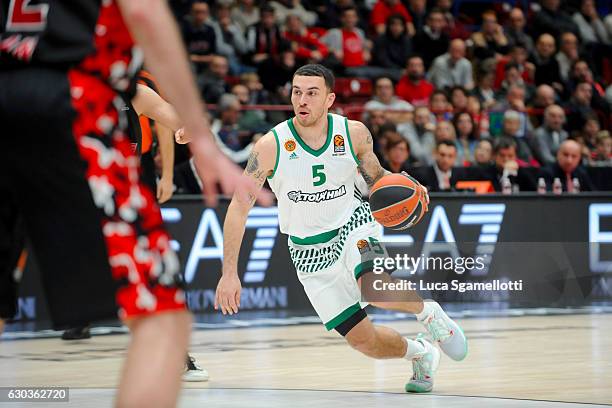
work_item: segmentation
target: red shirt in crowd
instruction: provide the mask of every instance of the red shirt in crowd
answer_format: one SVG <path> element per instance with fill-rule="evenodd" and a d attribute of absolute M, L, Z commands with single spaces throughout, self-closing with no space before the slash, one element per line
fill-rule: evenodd
<path fill-rule="evenodd" d="M 312 33 L 306 32 L 302 35 L 289 32 L 285 32 L 284 35 L 286 39 L 297 44 L 297 50 L 295 50 L 295 54 L 296 58 L 301 59 L 310 59 L 313 51 L 319 51 L 325 58 L 328 54 L 328 50 L 326 46 Z"/>
<path fill-rule="evenodd" d="M 346 67 L 356 67 L 365 65 L 365 60 L 363 54 L 365 46 L 363 39 L 354 31 L 342 30 L 343 64 Z"/>
<path fill-rule="evenodd" d="M 412 17 L 402 3 L 398 1 L 392 8 L 383 0 L 378 0 L 373 9 L 370 16 L 370 22 L 372 26 L 386 24 L 388 17 L 394 14 L 399 14 L 403 16 L 407 22 L 412 22 Z"/>
<path fill-rule="evenodd" d="M 396 87 L 396 95 L 416 106 L 428 104 L 430 95 L 434 92 L 434 85 L 424 79 L 422 79 L 415 85 L 407 76 L 403 76 L 398 83 Z"/>

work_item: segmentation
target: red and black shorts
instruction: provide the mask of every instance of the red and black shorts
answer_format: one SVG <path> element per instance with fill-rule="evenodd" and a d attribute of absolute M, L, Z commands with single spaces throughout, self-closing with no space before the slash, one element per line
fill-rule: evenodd
<path fill-rule="evenodd" d="M 114 316 L 118 308 L 120 318 L 125 319 L 165 311 L 185 310 L 185 299 L 177 256 L 169 247 L 169 237 L 163 225 L 160 212 L 153 192 L 140 182 L 138 159 L 133 152 L 125 131 L 126 121 L 120 110 L 121 101 L 106 83 L 88 74 L 32 67 L 24 70 L 0 71 L 0 122 L 3 128 L 0 137 L 4 153 L 0 165 L 0 190 L 11 197 L 23 217 L 26 233 L 29 238 L 40 269 L 52 319 L 56 328 L 77 325 Z"/>

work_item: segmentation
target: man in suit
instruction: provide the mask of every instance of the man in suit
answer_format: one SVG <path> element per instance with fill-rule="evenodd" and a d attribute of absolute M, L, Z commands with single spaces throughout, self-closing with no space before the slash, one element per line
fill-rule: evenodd
<path fill-rule="evenodd" d="M 543 165 L 549 165 L 555 163 L 555 156 L 561 143 L 568 138 L 568 133 L 563 128 L 565 121 L 565 114 L 562 108 L 558 105 L 549 105 L 544 112 L 544 124 L 534 132 L 534 153 L 538 161 Z"/>
<path fill-rule="evenodd" d="M 414 175 L 417 180 L 427 187 L 429 191 L 433 192 L 448 191 L 452 191 L 457 181 L 461 180 L 464 174 L 462 168 L 452 168 L 457 158 L 457 148 L 453 141 L 445 140 L 437 142 L 435 153 L 435 163 L 431 166 L 418 168 Z"/>
<path fill-rule="evenodd" d="M 508 178 L 512 186 L 518 186 L 520 191 L 535 191 L 536 184 L 534 179 L 528 171 L 520 167 L 517 160 L 517 146 L 514 140 L 506 137 L 502 137 L 494 144 L 494 163 L 485 170 L 494 187 L 495 191 L 501 192 L 504 178 Z"/>
<path fill-rule="evenodd" d="M 588 174 L 584 168 L 580 166 L 581 156 L 581 145 L 574 140 L 569 139 L 562 142 L 557 153 L 557 158 L 556 162 L 543 170 L 543 175 L 546 180 L 549 190 L 551 190 L 555 178 L 559 178 L 561 182 L 563 192 L 578 193 L 574 185 L 573 180 L 578 179 L 580 191 L 593 191 L 595 188 Z"/>

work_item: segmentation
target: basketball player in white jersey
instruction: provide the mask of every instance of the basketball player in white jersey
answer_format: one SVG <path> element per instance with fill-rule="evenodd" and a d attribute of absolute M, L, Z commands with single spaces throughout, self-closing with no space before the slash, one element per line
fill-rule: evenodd
<path fill-rule="evenodd" d="M 370 303 L 378 307 L 413 313 L 429 332 L 432 342 L 420 335 L 415 339 L 404 338 L 393 329 L 372 324 L 360 304 L 360 287 L 363 275 L 368 272 L 361 258 L 364 240 L 380 247 L 381 228 L 373 219 L 369 206 L 355 186 L 358 170 L 370 187 L 388 172 L 382 168 L 374 153 L 372 135 L 363 124 L 328 112 L 335 99 L 333 74 L 321 65 L 311 64 L 300 68 L 294 73 L 291 99 L 296 116 L 280 124 L 258 141 L 253 150 L 245 171 L 261 186 L 267 179 L 278 200 L 280 231 L 289 235 L 289 250 L 299 278 L 312 305 L 327 329 L 339 332 L 353 348 L 370 357 L 379 359 L 406 358 L 412 362 L 414 374 L 405 387 L 408 392 L 430 392 L 433 386 L 433 376 L 440 360 L 440 353 L 435 343 L 453 360 L 462 360 L 467 355 L 467 340 L 458 325 L 451 320 L 436 302 L 422 300 L 416 292 L 410 292 L 405 302 Z M 234 197 L 229 207 L 224 224 L 224 258 L 222 275 L 217 288 L 215 309 L 220 307 L 224 314 L 237 313 L 240 302 L 241 283 L 238 276 L 237 262 L 248 213 L 255 201 L 253 196 L 249 202 Z"/>

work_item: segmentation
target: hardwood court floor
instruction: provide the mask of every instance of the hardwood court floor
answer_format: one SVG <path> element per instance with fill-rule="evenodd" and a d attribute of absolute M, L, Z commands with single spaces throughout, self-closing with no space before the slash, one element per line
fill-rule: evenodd
<path fill-rule="evenodd" d="M 185 384 L 181 406 L 234 407 L 344 407 L 379 406 L 389 408 L 397 406 L 432 407 L 535 407 L 559 406 L 559 402 L 602 404 L 612 404 L 612 314 L 469 319 L 460 320 L 470 341 L 468 357 L 461 363 L 442 357 L 433 394 L 427 395 L 405 395 L 402 388 L 411 374 L 411 366 L 403 360 L 373 361 L 350 349 L 338 335 L 326 332 L 321 325 L 312 325 L 197 331 L 193 333 L 191 353 L 211 374 L 210 382 Z M 0 341 L 0 386 L 71 386 L 71 406 L 109 406 L 128 339 L 128 335 L 110 335 L 77 342 L 63 342 L 58 339 Z M 385 323 L 412 337 L 423 328 L 413 320 Z"/>

